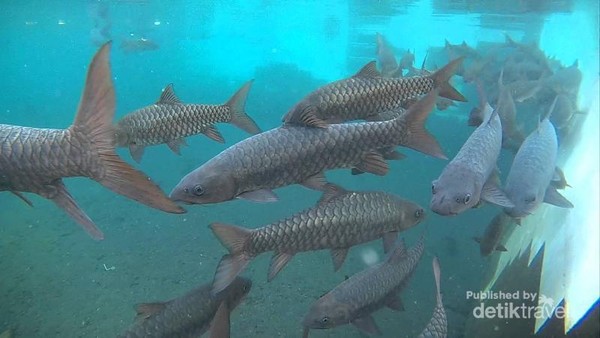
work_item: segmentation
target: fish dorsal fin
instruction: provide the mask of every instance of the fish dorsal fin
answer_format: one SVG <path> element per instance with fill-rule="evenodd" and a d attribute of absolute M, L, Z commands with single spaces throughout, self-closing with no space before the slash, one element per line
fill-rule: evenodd
<path fill-rule="evenodd" d="M 406 256 L 407 252 L 406 246 L 404 240 L 405 239 L 401 239 L 396 242 L 396 246 L 393 249 L 389 255 L 387 259 L 387 262 L 391 264 L 395 264 L 399 262 Z"/>
<path fill-rule="evenodd" d="M 155 315 L 161 311 L 165 309 L 167 302 L 154 302 L 152 303 L 141 303 L 136 306 L 136 313 L 137 311 L 136 321 L 143 321 Z"/>
<path fill-rule="evenodd" d="M 323 194 L 319 200 L 318 203 L 320 205 L 326 204 L 338 197 L 343 195 L 347 193 L 347 191 L 341 187 L 337 185 L 330 183 L 328 183 L 324 185 L 324 190 Z"/>
<path fill-rule="evenodd" d="M 156 104 L 181 104 L 181 102 L 174 92 L 173 85 L 174 84 L 170 83 L 164 88 L 158 101 Z"/>
<path fill-rule="evenodd" d="M 367 78 L 382 77 L 381 73 L 377 70 L 375 61 L 371 61 L 361 68 L 353 77 L 362 77 Z"/>

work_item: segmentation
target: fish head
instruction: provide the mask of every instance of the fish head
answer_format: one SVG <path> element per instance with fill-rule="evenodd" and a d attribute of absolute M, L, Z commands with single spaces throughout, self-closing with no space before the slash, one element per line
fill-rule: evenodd
<path fill-rule="evenodd" d="M 456 215 L 475 206 L 479 200 L 480 190 L 476 189 L 475 185 L 472 180 L 461 177 L 462 173 L 457 171 L 455 174 L 446 175 L 432 182 L 432 198 L 430 204 L 431 210 L 438 214 L 443 216 Z"/>
<path fill-rule="evenodd" d="M 229 171 L 209 162 L 196 169 L 185 176 L 180 181 L 170 194 L 170 198 L 174 201 L 190 204 L 204 204 L 217 203 L 231 200 L 236 197 L 237 191 L 236 183 L 233 177 Z"/>
<path fill-rule="evenodd" d="M 533 212 L 542 201 L 543 195 L 539 195 L 532 191 L 523 190 L 515 194 L 508 194 L 509 198 L 514 205 L 514 208 L 504 208 L 504 211 L 510 216 L 514 218 L 522 218 L 527 216 Z"/>
<path fill-rule="evenodd" d="M 303 325 L 305 329 L 327 329 L 348 323 L 352 320 L 349 307 L 335 300 L 331 294 L 327 294 L 315 301 L 303 319 Z"/>
<path fill-rule="evenodd" d="M 131 137 L 130 138 L 130 133 L 127 132 L 126 128 L 122 126 L 118 122 L 113 128 L 113 135 L 116 146 L 121 147 L 126 147 L 132 144 L 135 144 L 135 140 Z"/>
<path fill-rule="evenodd" d="M 232 309 L 236 307 L 240 304 L 250 291 L 252 287 L 252 282 L 250 279 L 242 277 L 236 277 L 224 290 L 219 293 L 219 296 L 223 297 L 227 304 L 229 309 Z"/>
<path fill-rule="evenodd" d="M 402 221 L 400 222 L 401 228 L 395 230 L 406 230 L 418 224 L 425 219 L 426 215 L 425 211 L 422 207 L 415 203 L 409 201 L 398 199 L 398 208 L 403 211 L 402 214 Z"/>

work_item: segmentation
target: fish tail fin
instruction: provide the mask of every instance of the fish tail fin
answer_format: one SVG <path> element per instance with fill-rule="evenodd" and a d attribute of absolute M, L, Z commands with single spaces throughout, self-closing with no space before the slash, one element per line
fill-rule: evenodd
<path fill-rule="evenodd" d="M 209 226 L 219 240 L 228 250 L 231 253 L 223 256 L 219 264 L 214 277 L 212 292 L 215 294 L 226 288 L 241 272 L 249 263 L 253 257 L 244 252 L 245 246 L 252 234 L 252 230 L 245 229 L 237 226 L 219 223 L 214 223 Z"/>
<path fill-rule="evenodd" d="M 100 48 L 90 64 L 83 93 L 74 123 L 69 129 L 73 137 L 88 154 L 87 160 L 93 164 L 86 169 L 85 175 L 92 178 L 111 190 L 115 192 L 154 208 L 173 213 L 181 213 L 185 211 L 168 198 L 147 176 L 136 170 L 119 158 L 115 152 L 115 131 L 112 124 L 115 108 L 115 95 L 110 73 L 109 56 L 111 43 L 109 42 Z"/>
<path fill-rule="evenodd" d="M 415 103 L 407 110 L 405 114 L 400 117 L 406 121 L 408 128 L 409 138 L 404 146 L 408 147 L 432 156 L 443 159 L 447 159 L 440 147 L 438 143 L 432 135 L 428 133 L 424 126 L 426 120 L 433 108 L 435 104 L 438 92 L 439 90 L 435 89 Z"/>
<path fill-rule="evenodd" d="M 245 107 L 247 96 L 253 82 L 253 80 L 250 80 L 243 85 L 229 100 L 225 105 L 229 107 L 231 111 L 231 119 L 230 123 L 247 132 L 251 134 L 257 134 L 261 132 L 260 128 L 258 126 L 255 122 L 245 111 Z"/>
<path fill-rule="evenodd" d="M 449 81 L 450 77 L 455 73 L 458 67 L 463 63 L 464 57 L 460 57 L 450 62 L 445 66 L 434 73 L 431 76 L 434 82 L 434 87 L 439 89 L 439 95 L 446 98 L 458 101 L 467 102 L 467 99 L 450 84 Z"/>

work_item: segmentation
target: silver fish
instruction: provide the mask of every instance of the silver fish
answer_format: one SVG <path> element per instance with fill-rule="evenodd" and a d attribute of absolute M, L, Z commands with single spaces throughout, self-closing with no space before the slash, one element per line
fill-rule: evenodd
<path fill-rule="evenodd" d="M 115 140 L 111 124 L 115 108 L 115 97 L 110 70 L 109 61 L 110 43 L 106 43 L 95 55 L 89 67 L 84 90 L 73 125 L 66 129 L 44 129 L 0 124 L 0 191 L 10 191 L 31 206 L 33 204 L 20 192 L 31 192 L 48 199 L 64 210 L 95 239 L 102 239 L 103 235 L 91 219 L 83 212 L 69 193 L 63 183 L 62 178 L 80 176 L 91 178 L 117 193 L 157 209 L 173 213 L 181 213 L 185 211 L 167 198 L 157 185 L 151 182 L 147 176 L 131 167 L 116 155 L 114 147 Z"/>
<path fill-rule="evenodd" d="M 502 126 L 497 112 L 493 112 L 491 107 L 486 105 L 486 119 L 470 136 L 453 159 L 444 169 L 438 179 L 432 181 L 432 196 L 430 204 L 431 210 L 443 216 L 459 214 L 479 204 L 481 200 L 507 207 L 514 206 L 497 186 L 492 173 L 496 167 L 496 163 L 501 150 L 502 140 Z"/>
<path fill-rule="evenodd" d="M 181 179 L 170 195 L 173 200 L 194 204 L 216 203 L 241 198 L 257 201 L 268 202 L 278 200 L 271 189 L 298 183 L 314 189 L 321 190 L 325 183 L 324 171 L 337 168 L 355 168 L 361 171 L 384 175 L 388 172 L 389 168 L 381 152 L 389 153 L 389 148 L 399 145 L 403 145 L 436 157 L 445 158 L 436 141 L 426 131 L 423 125 L 435 102 L 436 91 L 432 91 L 420 101 L 412 105 L 406 113 L 390 121 L 330 125 L 328 128 L 313 128 L 290 126 L 280 127 L 248 138 L 230 147 Z"/>
<path fill-rule="evenodd" d="M 174 92 L 172 84 L 168 85 L 163 91 L 157 103 L 137 110 L 123 117 L 116 125 L 117 142 L 120 147 L 128 147 L 134 160 L 140 162 L 145 146 L 166 143 L 173 152 L 180 154 L 180 145 L 185 144 L 184 138 L 201 133 L 216 141 L 223 143 L 224 139 L 214 125 L 220 122 L 230 123 L 251 134 L 256 134 L 261 131 L 256 124 L 246 113 L 244 109 L 246 100 L 252 81 L 248 81 L 233 95 L 229 101 L 222 105 L 194 104 L 185 104 L 181 102 Z"/>
<path fill-rule="evenodd" d="M 505 212 L 514 218 L 522 218 L 532 213 L 543 202 L 566 208 L 574 207 L 569 201 L 557 192 L 555 187 L 550 184 L 554 176 L 558 147 L 557 135 L 554 127 L 547 117 L 554 109 L 557 100 L 556 97 L 548 113 L 540 122 L 538 126 L 525 140 L 516 154 L 505 184 L 505 192 L 514 205 L 514 208 L 504 208 Z"/>
<path fill-rule="evenodd" d="M 328 123 L 333 123 L 361 119 L 367 119 L 380 113 L 400 107 L 404 101 L 426 94 L 437 88 L 440 96 L 460 101 L 466 101 L 463 95 L 450 85 L 449 78 L 453 75 L 455 70 L 461 63 L 461 58 L 452 61 L 441 69 L 430 75 L 402 78 L 383 78 L 376 69 L 374 61 L 363 67 L 357 74 L 350 78 L 337 81 L 319 88 L 308 95 L 299 102 L 284 116 L 283 120 L 285 124 L 305 125 L 317 127 L 326 127 Z"/>
<path fill-rule="evenodd" d="M 395 310 L 402 310 L 403 306 L 398 296 L 399 292 L 406 286 L 418 263 L 424 250 L 424 239 L 422 238 L 415 246 L 408 250 L 404 246 L 402 242 L 396 246 L 386 260 L 354 275 L 340 284 L 313 303 L 303 320 L 304 332 L 304 337 L 307 337 L 310 329 L 327 329 L 346 324 L 352 324 L 365 334 L 382 334 L 371 314 L 385 306 Z"/>
<path fill-rule="evenodd" d="M 442 296 L 440 290 L 440 283 L 441 273 L 439 261 L 438 257 L 434 257 L 432 262 L 435 281 L 436 287 L 436 306 L 433 313 L 432 317 L 430 321 L 424 330 L 419 334 L 418 338 L 443 338 L 447 337 L 447 319 L 444 307 L 442 301 Z"/>
<path fill-rule="evenodd" d="M 507 251 L 507 249 L 500 243 L 504 230 L 507 226 L 511 224 L 512 218 L 507 215 L 503 212 L 500 212 L 493 218 L 486 228 L 484 233 L 482 237 L 474 237 L 475 241 L 480 244 L 480 254 L 485 257 L 490 255 L 493 251 Z"/>
<path fill-rule="evenodd" d="M 399 232 L 415 226 L 425 218 L 424 210 L 416 204 L 393 195 L 381 192 L 349 192 L 329 184 L 322 198 L 316 206 L 257 229 L 250 230 L 235 226 L 218 223 L 211 224 L 211 229 L 224 246 L 229 250 L 229 254 L 223 257 L 218 267 L 214 282 L 214 291 L 218 292 L 227 286 L 250 262 L 253 258 L 262 253 L 274 251 L 267 280 L 271 281 L 292 258 L 298 252 L 326 249 L 330 249 L 336 271 L 341 267 L 350 247 L 380 238 L 384 239 L 384 250 L 391 248 Z"/>
<path fill-rule="evenodd" d="M 218 294 L 212 294 L 210 284 L 201 285 L 182 296 L 165 302 L 145 303 L 137 306 L 137 320 L 128 330 L 119 336 L 127 338 L 142 338 L 199 337 L 210 329 L 212 338 L 229 338 L 230 314 L 251 290 L 252 282 L 247 278 L 237 277 L 228 287 Z"/>

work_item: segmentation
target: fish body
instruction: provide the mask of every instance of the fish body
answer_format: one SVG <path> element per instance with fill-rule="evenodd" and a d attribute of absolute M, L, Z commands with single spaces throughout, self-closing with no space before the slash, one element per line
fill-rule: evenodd
<path fill-rule="evenodd" d="M 402 309 L 398 294 L 407 284 L 421 257 L 424 249 L 424 241 L 423 237 L 415 246 L 407 250 L 402 243 L 397 245 L 385 261 L 368 268 L 350 277 L 313 303 L 302 321 L 305 328 L 305 338 L 310 329 L 327 329 L 351 323 L 366 334 L 381 334 L 371 314 L 385 306 L 398 310 Z"/>
<path fill-rule="evenodd" d="M 215 223 L 210 226 L 217 237 L 230 252 L 221 260 L 215 276 L 214 287 L 217 292 L 224 288 L 253 258 L 262 253 L 274 251 L 268 279 L 272 280 L 294 255 L 299 252 L 326 249 L 331 249 L 335 271 L 341 266 L 350 247 L 380 238 L 384 238 L 384 249 L 388 250 L 394 242 L 398 233 L 416 225 L 425 217 L 423 209 L 416 204 L 393 195 L 381 192 L 349 192 L 329 184 L 321 201 L 316 206 L 257 229 L 249 230 L 234 226 Z"/>
<path fill-rule="evenodd" d="M 389 77 L 397 71 L 398 67 L 398 63 L 394 55 L 393 49 L 388 43 L 383 35 L 377 32 L 376 36 L 376 40 L 377 50 L 376 49 L 377 58 L 381 70 L 381 74 L 385 77 Z"/>
<path fill-rule="evenodd" d="M 439 88 L 439 95 L 455 100 L 466 101 L 466 99 L 447 82 L 463 59 L 456 59 L 432 75 L 400 78 L 386 78 L 381 76 L 375 67 L 375 62 L 371 62 L 364 67 L 353 77 L 334 82 L 317 89 L 304 98 L 291 109 L 283 118 L 284 123 L 289 124 L 324 127 L 328 124 L 360 119 L 367 119 L 380 113 L 400 107 L 404 101 L 411 99 L 430 92 L 435 88 Z"/>
<path fill-rule="evenodd" d="M 326 128 L 310 128 L 298 126 L 284 126 L 248 138 L 230 147 L 184 177 L 173 190 L 170 195 L 173 200 L 194 204 L 218 203 L 236 198 L 243 198 L 263 202 L 277 200 L 271 189 L 298 183 L 319 190 L 325 185 L 324 171 L 337 168 L 355 168 L 361 171 L 384 175 L 389 169 L 380 151 L 399 145 L 409 147 L 437 157 L 443 157 L 438 144 L 423 128 L 423 123 L 435 103 L 436 94 L 434 90 L 418 102 L 412 105 L 406 113 L 389 121 L 330 125 Z"/>
<path fill-rule="evenodd" d="M 238 277 L 224 290 L 217 294 L 211 293 L 211 284 L 205 284 L 194 289 L 182 296 L 166 302 L 149 303 L 137 305 L 138 320 L 125 332 L 118 337 L 126 338 L 138 338 L 199 337 L 210 329 L 212 337 L 229 337 L 229 335 L 215 335 L 215 331 L 222 332 L 229 332 L 229 315 L 250 291 L 252 284 L 249 279 Z"/>
<path fill-rule="evenodd" d="M 436 305 L 432 317 L 430 321 L 424 330 L 419 334 L 418 338 L 447 338 L 447 319 L 443 303 L 442 302 L 442 297 L 440 289 L 440 283 L 441 273 L 439 261 L 437 257 L 434 257 L 432 264 L 433 266 L 434 275 L 436 287 Z"/>
<path fill-rule="evenodd" d="M 486 119 L 470 136 L 453 159 L 444 169 L 438 179 L 432 181 L 432 197 L 430 206 L 433 211 L 441 215 L 456 215 L 477 205 L 483 200 L 502 205 L 512 205 L 491 179 L 502 146 L 502 127 L 498 114 L 492 112 L 492 108 L 487 104 Z"/>
<path fill-rule="evenodd" d="M 504 230 L 507 226 L 511 224 L 512 219 L 507 215 L 503 212 L 501 212 L 494 217 L 488 225 L 485 230 L 483 237 L 475 237 L 474 240 L 480 244 L 480 252 L 482 256 L 489 256 L 492 252 L 497 251 L 507 251 L 507 249 L 500 243 Z"/>
<path fill-rule="evenodd" d="M 246 99 L 253 81 L 249 81 L 233 95 L 229 101 L 222 105 L 194 104 L 185 104 L 181 102 L 174 92 L 171 84 L 164 89 L 157 103 L 137 110 L 123 117 L 116 125 L 117 140 L 118 146 L 129 147 L 132 157 L 139 162 L 143 154 L 144 146 L 166 143 L 175 153 L 179 154 L 179 146 L 184 143 L 185 137 L 203 133 L 212 139 L 222 143 L 224 139 L 215 127 L 216 123 L 224 122 L 231 123 L 253 135 L 261 131 L 254 121 L 244 111 Z"/>
<path fill-rule="evenodd" d="M 551 116 L 550 115 L 550 120 L 555 127 L 559 129 L 562 129 L 568 126 L 574 114 L 579 113 L 576 108 L 574 102 L 568 95 L 562 94 L 558 94 L 556 104 L 553 112 Z"/>
<path fill-rule="evenodd" d="M 503 76 L 504 72 L 502 69 L 498 83 L 498 90 L 499 90 L 496 108 L 502 124 L 502 146 L 514 152 L 516 152 L 523 141 L 525 137 L 520 129 L 517 125 L 516 116 L 517 113 L 515 103 L 510 88 L 503 85 Z"/>
<path fill-rule="evenodd" d="M 558 142 L 555 128 L 546 116 L 539 124 L 537 129 L 532 132 L 524 141 L 516 154 L 507 177 L 504 191 L 515 206 L 504 209 L 506 213 L 514 218 L 521 218 L 530 214 L 544 202 L 567 208 L 574 206 L 558 193 L 550 183 L 554 177 L 558 147 Z M 552 112 L 557 101 L 556 98 L 549 111 Z"/>
<path fill-rule="evenodd" d="M 185 212 L 165 196 L 158 186 L 151 182 L 149 178 L 120 159 L 115 152 L 111 121 L 114 114 L 115 103 L 114 90 L 110 74 L 109 57 L 110 44 L 105 44 L 94 57 L 89 68 L 84 91 L 74 123 L 68 129 L 52 129 L 34 128 L 0 124 L 0 191 L 10 191 L 32 206 L 21 192 L 35 193 L 50 200 L 63 209 L 95 239 L 102 239 L 103 235 L 93 222 L 78 206 L 62 182 L 62 178 L 80 176 L 92 178 L 111 190 L 152 207 L 169 212 L 178 213 Z"/>

